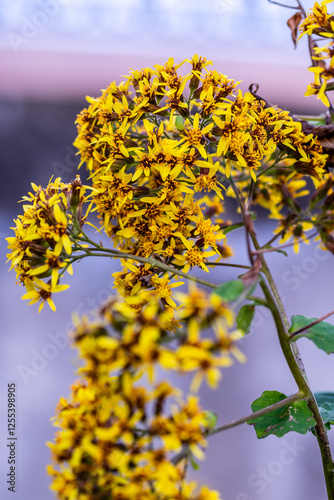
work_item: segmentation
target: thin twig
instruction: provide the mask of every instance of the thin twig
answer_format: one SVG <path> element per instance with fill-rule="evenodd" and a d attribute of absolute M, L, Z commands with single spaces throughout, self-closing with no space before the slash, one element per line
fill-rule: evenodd
<path fill-rule="evenodd" d="M 271 245 L 274 241 L 282 235 L 286 230 L 286 228 L 283 228 L 280 232 L 273 236 L 268 242 L 263 245 L 263 249 L 264 248 Z"/>
<path fill-rule="evenodd" d="M 172 267 L 157 260 L 152 257 L 147 257 L 147 258 L 130 254 L 125 253 L 115 250 L 105 248 L 100 246 L 96 244 L 95 249 L 91 248 L 87 249 L 83 248 L 81 249 L 87 251 L 87 254 L 83 254 L 80 258 L 87 256 L 103 256 L 107 257 L 109 253 L 109 257 L 114 258 L 127 259 L 137 261 L 145 264 L 149 264 L 153 267 L 156 267 L 168 272 L 176 274 L 188 280 L 201 284 L 210 288 L 214 289 L 218 287 L 218 285 L 203 279 L 195 277 L 182 271 Z M 86 241 L 84 238 L 76 237 L 81 240 Z M 103 253 L 95 253 L 97 250 Z M 94 253 L 89 253 L 95 251 Z"/>
<path fill-rule="evenodd" d="M 304 240 L 301 238 L 296 241 L 295 241 L 288 243 L 285 244 L 278 247 L 265 248 L 266 245 L 263 247 L 257 250 L 253 251 L 253 254 L 262 254 L 270 252 L 279 251 L 282 249 L 287 248 L 291 246 L 293 246 L 297 243 L 298 244 L 303 242 Z M 316 232 L 315 234 L 309 236 L 310 239 L 316 236 Z"/>
<path fill-rule="evenodd" d="M 249 223 L 249 219 L 248 218 L 250 214 L 249 213 L 246 209 L 245 206 L 238 189 L 234 182 L 234 181 L 231 175 L 230 180 L 231 186 L 235 194 L 242 216 L 246 234 L 246 242 L 248 254 L 248 255 L 253 268 L 254 266 L 254 254 L 251 248 L 250 243 Z"/>
<path fill-rule="evenodd" d="M 298 6 L 299 9 L 304 17 L 304 18 L 307 17 L 306 11 L 305 10 L 303 6 L 299 0 L 297 0 Z"/>
<path fill-rule="evenodd" d="M 134 255 L 111 249 L 105 248 L 95 242 L 88 237 L 80 227 L 80 230 L 83 235 L 83 237 L 75 235 L 76 240 L 85 241 L 94 246 L 96 250 L 110 254 L 115 258 L 120 258 L 134 260 L 145 264 L 149 264 L 153 267 L 157 267 L 167 272 L 176 274 L 188 280 L 201 284 L 210 288 L 214 289 L 218 287 L 218 285 L 203 279 L 195 277 L 182 271 L 172 267 L 151 257 L 143 257 Z M 94 250 L 94 248 L 89 249 L 90 252 Z M 87 249 L 83 248 L 81 249 L 85 251 Z M 76 222 L 77 226 L 78 224 L 77 220 Z M 87 256 L 89 255 L 87 252 Z"/>
<path fill-rule="evenodd" d="M 292 6 L 284 4 L 281 3 L 273 0 L 268 0 L 268 2 L 273 4 L 278 5 L 282 7 L 288 8 L 296 10 L 298 10 L 301 8 L 298 6 Z"/>
<path fill-rule="evenodd" d="M 220 266 L 237 268 L 249 270 L 253 268 L 251 266 L 236 264 L 229 263 L 213 262 L 206 262 L 206 266 Z"/>
<path fill-rule="evenodd" d="M 229 429 L 240 425 L 244 423 L 250 423 L 259 417 L 263 416 L 271 412 L 281 408 L 290 404 L 296 401 L 305 399 L 305 397 L 298 392 L 290 396 L 285 399 L 255 412 L 240 419 L 231 422 L 209 431 L 207 435 L 210 436 Z"/>
<path fill-rule="evenodd" d="M 266 306 L 264 307 L 269 307 L 268 302 L 264 299 L 263 298 L 250 295 L 249 296 L 248 294 L 247 299 L 256 303 L 259 305 Z"/>
<path fill-rule="evenodd" d="M 246 205 L 246 210 L 249 211 L 253 200 L 254 184 L 254 183 L 253 179 L 251 179 L 249 187 L 248 197 Z"/>

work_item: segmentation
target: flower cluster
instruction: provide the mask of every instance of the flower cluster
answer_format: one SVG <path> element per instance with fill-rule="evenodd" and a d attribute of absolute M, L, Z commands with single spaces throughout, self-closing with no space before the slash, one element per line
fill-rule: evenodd
<path fill-rule="evenodd" d="M 239 332 L 228 333 L 228 326 L 233 320 L 232 313 L 217 295 L 208 296 L 204 291 L 193 288 L 188 295 L 178 297 L 184 305 L 175 312 L 171 307 L 165 308 L 153 292 L 147 292 L 137 299 L 142 305 L 138 311 L 114 296 L 101 308 L 96 321 L 84 319 L 78 320 L 73 340 L 85 365 L 80 368 L 81 380 L 76 383 L 68 400 L 62 399 L 58 405 L 56 424 L 61 428 L 51 446 L 55 464 L 48 469 L 53 478 L 52 488 L 61 500 L 91 500 L 97 498 L 112 498 L 116 500 L 158 499 L 197 500 L 219 500 L 219 494 L 204 487 L 198 492 L 195 483 L 188 483 L 185 478 L 188 462 L 203 458 L 207 435 L 211 426 L 210 413 L 200 409 L 198 398 L 193 393 L 184 398 L 179 390 L 173 386 L 167 371 L 194 373 L 192 389 L 197 389 L 201 380 L 205 376 L 210 386 L 215 387 L 221 376 L 220 367 L 231 365 L 233 353 L 243 362 L 243 356 L 235 345 Z M 216 338 L 204 337 L 202 332 L 213 325 Z"/>
<path fill-rule="evenodd" d="M 312 46 L 313 56 L 313 64 L 309 69 L 314 75 L 314 82 L 309 85 L 305 95 L 316 95 L 327 106 L 331 106 L 325 91 L 333 90 L 334 68 L 334 18 L 333 13 L 329 13 L 327 5 L 334 0 L 322 0 L 320 5 L 316 2 L 300 26 L 301 36 L 305 34 L 310 35 L 315 35 L 322 38 L 325 44 L 320 46 L 314 43 Z"/>
<path fill-rule="evenodd" d="M 11 252 L 7 255 L 12 267 L 16 270 L 18 282 L 26 287 L 27 292 L 23 297 L 33 303 L 41 301 L 40 311 L 46 301 L 54 311 L 55 307 L 52 298 L 52 293 L 66 289 L 68 285 L 58 285 L 59 277 L 66 271 L 72 275 L 71 255 L 74 239 L 72 233 L 80 228 L 84 223 L 86 216 L 82 215 L 83 202 L 87 200 L 86 189 L 82 184 L 78 176 L 71 184 L 63 184 L 59 178 L 50 181 L 46 190 L 32 183 L 33 192 L 23 198 L 23 206 L 24 214 L 19 216 L 15 223 L 15 236 L 7 238 Z"/>
<path fill-rule="evenodd" d="M 196 267 L 208 272 L 208 258 L 213 257 L 214 263 L 232 256 L 232 250 L 226 243 L 225 231 L 230 222 L 224 219 L 223 195 L 236 178 L 248 188 L 255 184 L 255 195 L 261 192 L 261 187 L 267 179 L 272 188 L 273 197 L 269 204 L 280 214 L 280 200 L 287 200 L 283 188 L 305 173 L 320 181 L 328 158 L 314 135 L 304 133 L 301 121 L 295 121 L 288 112 L 269 105 L 253 92 L 242 93 L 237 82 L 208 67 L 211 63 L 202 57 L 196 56 L 177 65 L 171 57 L 166 64 L 131 72 L 127 80 L 118 85 L 114 82 L 96 99 L 88 98 L 89 105 L 77 118 L 78 134 L 75 144 L 90 173 L 92 183 L 89 208 L 97 213 L 101 227 L 117 250 L 108 249 L 110 256 L 124 254 L 123 271 L 115 275 L 115 285 L 121 295 L 130 300 L 140 289 L 152 289 L 169 304 L 173 304 L 172 289 L 181 283 L 171 283 L 173 269 L 181 275 Z M 57 179 L 45 189 L 39 188 L 26 199 L 25 212 L 16 222 L 16 238 L 9 238 L 10 259 L 28 293 L 24 296 L 32 302 L 47 301 L 54 308 L 51 294 L 64 288 L 57 281 L 66 269 L 71 271 L 70 262 L 84 257 L 83 253 L 70 259 L 70 255 L 83 250 L 83 244 L 78 245 L 83 220 L 81 213 L 87 187 L 76 186 L 77 214 L 74 218 L 67 191 L 72 189 Z M 286 175 L 295 174 L 285 182 L 263 174 L 281 167 Z M 192 67 L 183 77 L 177 71 L 186 62 Z M 90 253 L 99 251 L 107 253 L 106 249 L 94 243 Z M 265 196 L 256 198 L 256 203 L 266 203 Z M 161 264 L 161 271 L 157 271 L 156 261 Z M 44 277 L 51 277 L 49 282 L 42 281 Z"/>
<path fill-rule="evenodd" d="M 256 170 L 275 164 L 277 156 L 292 170 L 308 174 L 317 178 L 323 172 L 327 156 L 314 136 L 303 132 L 301 122 L 294 121 L 289 113 L 268 105 L 251 92 L 243 93 L 237 89 L 237 82 L 218 72 L 207 69 L 211 63 L 204 58 L 196 56 L 176 66 L 172 58 L 164 65 L 131 72 L 126 81 L 118 85 L 114 82 L 97 98 L 88 98 L 89 105 L 77 118 L 78 134 L 75 144 L 91 175 L 94 191 L 92 199 L 102 226 L 116 248 L 129 255 L 154 258 L 185 272 L 196 266 L 208 272 L 207 258 L 224 259 L 232 255 L 232 251 L 225 243 L 224 229 L 229 223 L 223 219 L 223 194 L 233 175 L 243 175 L 245 179 L 257 181 Z M 143 286 L 155 286 L 146 276 L 151 274 L 150 264 L 138 266 L 135 261 L 126 260 L 123 271 L 116 279 L 116 286 L 123 296 L 134 295 Z M 177 70 L 186 62 L 191 64 L 191 71 L 182 77 Z M 170 293 L 168 277 L 164 277 L 164 289 Z"/>

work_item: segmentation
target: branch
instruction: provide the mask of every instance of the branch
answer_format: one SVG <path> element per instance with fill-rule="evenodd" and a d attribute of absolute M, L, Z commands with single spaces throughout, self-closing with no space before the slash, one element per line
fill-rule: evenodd
<path fill-rule="evenodd" d="M 297 345 L 291 341 L 291 337 L 288 332 L 289 326 L 289 322 L 282 302 L 271 273 L 262 253 L 261 258 L 262 270 L 267 280 L 269 287 L 262 278 L 260 282 L 261 287 L 272 313 L 273 318 L 275 322 L 281 348 L 291 372 L 298 386 L 300 393 L 307 397 L 308 401 L 308 406 L 311 411 L 316 422 L 315 431 L 321 456 L 328 497 L 329 500 L 334 499 L 334 476 L 333 461 L 328 436 L 314 395 L 309 385 Z M 255 236 L 251 236 L 256 250 L 260 248 Z"/>
<path fill-rule="evenodd" d="M 263 247 L 258 249 L 258 250 L 253 251 L 253 254 L 257 254 L 258 255 L 270 252 L 280 251 L 282 249 L 287 248 L 293 246 L 297 243 L 302 243 L 304 240 L 301 238 L 299 238 L 295 243 L 295 241 L 281 245 L 282 246 L 266 248 L 264 247 L 269 244 L 267 244 Z M 314 234 L 307 236 L 311 239 L 317 235 L 317 233 L 314 233 Z M 283 229 L 286 230 L 286 228 Z"/>
<path fill-rule="evenodd" d="M 305 331 L 321 322 L 329 317 L 334 314 L 334 310 L 320 318 L 306 326 L 290 334 L 290 337 L 291 339 L 295 337 Z"/>
<path fill-rule="evenodd" d="M 236 264 L 229 263 L 211 262 L 206 262 L 206 265 L 209 266 L 221 266 L 239 268 L 249 270 L 253 268 L 251 266 Z"/>
<path fill-rule="evenodd" d="M 272 0 L 268 0 L 268 2 L 273 4 L 278 5 L 283 7 L 292 9 L 297 10 L 301 9 L 300 8 L 300 6 L 292 6 L 280 3 L 276 1 Z M 299 2 L 298 3 L 299 5 Z"/>
<path fill-rule="evenodd" d="M 264 299 L 263 298 L 250 295 L 249 296 L 248 294 L 247 299 L 254 302 L 255 304 L 264 306 L 265 307 L 269 307 L 268 304 L 268 302 Z"/>
<path fill-rule="evenodd" d="M 210 436 L 229 429 L 240 425 L 244 423 L 249 423 L 260 417 L 290 404 L 296 401 L 305 399 L 305 395 L 304 395 L 299 392 L 288 397 L 283 400 L 257 411 L 247 416 L 237 420 L 235 420 L 227 424 L 223 425 L 208 432 L 207 436 Z"/>
<path fill-rule="evenodd" d="M 255 233 L 252 220 L 248 211 L 246 208 L 244 203 L 241 197 L 238 189 L 234 182 L 232 175 L 230 178 L 230 184 L 235 194 L 241 212 L 246 234 L 246 242 L 248 255 L 253 269 L 254 267 L 254 254 L 250 246 L 250 235 Z"/>
<path fill-rule="evenodd" d="M 274 235 L 268 242 L 263 245 L 263 249 L 264 248 L 271 245 L 274 241 L 282 235 L 286 230 L 286 228 L 283 228 L 280 232 Z"/>
<path fill-rule="evenodd" d="M 82 250 L 87 251 L 87 256 L 104 256 L 100 253 L 90 253 L 95 251 L 102 252 L 107 255 L 110 254 L 110 257 L 128 259 L 140 262 L 149 264 L 153 267 L 156 267 L 173 274 L 176 274 L 188 280 L 201 284 L 210 288 L 214 289 L 218 287 L 218 285 L 203 279 L 195 277 L 182 271 L 177 269 L 157 260 L 152 257 L 147 257 L 147 258 L 130 254 L 115 250 L 105 248 L 97 244 L 88 238 L 84 238 L 76 236 L 76 238 L 82 241 L 86 241 L 94 245 L 95 248 L 87 248 L 89 249 L 82 248 Z M 84 255 L 79 258 L 86 256 Z"/>

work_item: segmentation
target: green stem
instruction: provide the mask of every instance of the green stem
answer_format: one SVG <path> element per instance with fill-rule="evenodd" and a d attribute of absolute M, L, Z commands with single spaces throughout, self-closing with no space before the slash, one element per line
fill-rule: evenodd
<path fill-rule="evenodd" d="M 309 386 L 307 378 L 300 356 L 299 351 L 295 343 L 291 341 L 290 335 L 288 331 L 290 324 L 282 302 L 274 281 L 263 255 L 261 255 L 262 271 L 269 285 L 261 278 L 260 285 L 270 308 L 276 327 L 281 347 L 287 363 L 299 389 L 299 393 L 303 395 L 308 401 L 308 406 L 311 411 L 316 422 L 315 431 L 321 455 L 328 497 L 328 500 L 334 500 L 334 467 L 327 433 L 316 401 L 313 393 Z M 257 251 L 260 247 L 255 236 L 251 236 Z"/>
<path fill-rule="evenodd" d="M 190 447 L 186 446 L 171 460 L 172 464 L 177 465 L 181 460 L 186 459 L 188 458 L 189 454 L 189 448 Z"/>
<path fill-rule="evenodd" d="M 325 115 L 323 114 L 317 115 L 319 116 L 309 115 L 303 115 L 295 114 L 297 115 L 293 115 L 300 120 L 305 121 L 314 121 L 319 122 L 321 121 L 325 126 Z"/>
<path fill-rule="evenodd" d="M 262 278 L 259 283 L 264 294 L 269 308 L 272 314 L 276 327 L 281 347 L 286 360 L 299 389 L 301 391 L 306 395 L 308 394 L 308 385 L 305 378 L 305 373 L 303 368 L 300 364 L 300 359 L 296 357 L 291 345 L 289 335 L 286 328 L 284 318 L 285 313 L 279 309 L 273 296 L 274 295 L 265 281 Z M 262 267 L 263 272 L 269 282 L 266 272 Z"/>
<path fill-rule="evenodd" d="M 262 409 L 255 412 L 247 416 L 237 420 L 228 423 L 218 427 L 208 432 L 207 435 L 211 436 L 218 433 L 240 425 L 245 423 L 249 423 L 260 417 L 285 406 L 289 405 L 298 400 L 306 399 L 299 391 L 298 392 L 280 401 Z"/>
<path fill-rule="evenodd" d="M 254 183 L 253 179 L 251 179 L 249 187 L 248 197 L 247 199 L 246 210 L 249 211 L 252 203 L 254 187 L 255 183 Z"/>
<path fill-rule="evenodd" d="M 279 163 L 283 160 L 285 159 L 284 154 L 284 152 L 280 151 L 278 151 L 275 158 L 274 163 L 272 163 L 269 167 L 265 168 L 257 175 L 257 179 L 263 175 L 268 173 L 269 171 L 279 167 Z"/>
<path fill-rule="evenodd" d="M 240 208 L 243 220 L 244 226 L 246 230 L 246 240 L 247 250 L 250 261 L 253 267 L 254 262 L 253 259 L 253 253 L 250 247 L 250 242 L 249 217 L 249 213 L 244 204 L 238 189 L 234 182 L 232 175 L 230 178 L 230 183 L 236 197 L 236 199 Z"/>
<path fill-rule="evenodd" d="M 258 297 L 250 295 L 249 296 L 248 294 L 247 299 L 254 302 L 259 305 L 261 305 L 265 307 L 269 307 L 267 301 L 265 299 Z"/>
<path fill-rule="evenodd" d="M 170 273 L 176 274 L 188 280 L 201 284 L 210 288 L 214 289 L 218 287 L 218 285 L 214 283 L 208 281 L 191 275 L 184 272 L 159 261 L 151 257 L 143 257 L 125 253 L 115 250 L 105 248 L 99 245 L 92 241 L 89 237 L 85 235 L 85 237 L 76 236 L 76 239 L 92 244 L 95 247 L 86 249 L 84 247 L 80 248 L 88 253 L 80 257 L 96 255 L 94 256 L 103 256 L 102 254 L 107 257 L 110 253 L 110 257 L 119 258 L 129 259 L 140 262 L 145 264 L 149 264 L 153 267 L 156 267 Z M 92 253 L 90 252 L 96 252 L 97 250 L 103 253 Z"/>
<path fill-rule="evenodd" d="M 235 264 L 230 263 L 212 262 L 206 262 L 206 265 L 209 266 L 220 266 L 238 268 L 245 269 L 249 270 L 253 268 L 251 266 Z"/>

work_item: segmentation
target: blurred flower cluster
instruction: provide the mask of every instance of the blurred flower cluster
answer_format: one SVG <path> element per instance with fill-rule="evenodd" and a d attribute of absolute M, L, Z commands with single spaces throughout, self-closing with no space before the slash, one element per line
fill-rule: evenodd
<path fill-rule="evenodd" d="M 232 364 L 231 353 L 243 362 L 243 356 L 234 343 L 239 336 L 238 330 L 229 334 L 228 329 L 233 322 L 233 315 L 217 295 L 209 295 L 193 286 L 188 295 L 179 294 L 178 300 L 181 304 L 175 313 L 173 307 L 164 308 L 154 292 L 140 293 L 136 300 L 142 306 L 138 311 L 114 296 L 102 307 L 94 321 L 83 318 L 77 321 L 74 341 L 84 365 L 79 369 L 80 381 L 73 385 L 70 397 L 60 401 L 57 412 L 56 423 L 61 429 L 56 436 L 55 442 L 50 444 L 55 464 L 48 469 L 53 478 L 52 488 L 62 500 L 86 500 L 95 498 L 138 499 L 219 500 L 219 494 L 203 486 L 199 492 L 195 489 L 196 484 L 185 481 L 187 466 L 204 457 L 206 438 L 216 416 L 201 409 L 195 393 L 204 376 L 211 387 L 216 387 L 221 376 L 220 367 Z M 185 399 L 179 389 L 172 384 L 171 373 L 193 373 L 192 392 Z M 203 334 L 211 327 L 215 328 L 215 338 Z"/>

